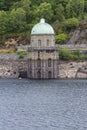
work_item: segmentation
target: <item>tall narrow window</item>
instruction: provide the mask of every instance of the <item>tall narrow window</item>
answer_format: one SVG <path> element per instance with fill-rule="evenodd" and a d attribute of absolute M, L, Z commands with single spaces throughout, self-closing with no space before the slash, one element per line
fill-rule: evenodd
<path fill-rule="evenodd" d="M 47 38 L 47 47 L 49 47 L 49 40 Z"/>
<path fill-rule="evenodd" d="M 41 60 L 39 58 L 37 61 L 37 67 L 41 67 Z"/>
<path fill-rule="evenodd" d="M 48 59 L 48 67 L 51 67 L 51 59 Z"/>
<path fill-rule="evenodd" d="M 38 47 L 41 47 L 41 40 L 38 40 Z"/>

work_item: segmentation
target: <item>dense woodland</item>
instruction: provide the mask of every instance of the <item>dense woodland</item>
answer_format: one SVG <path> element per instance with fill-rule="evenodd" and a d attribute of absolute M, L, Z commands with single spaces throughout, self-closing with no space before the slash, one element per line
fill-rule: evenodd
<path fill-rule="evenodd" d="M 56 41 L 57 43 L 61 43 L 66 42 L 68 38 L 68 34 L 80 25 L 82 21 L 87 19 L 87 0 L 0 0 L 0 43 L 4 43 L 6 39 L 6 38 L 10 37 L 17 36 L 20 38 L 18 39 L 25 38 L 29 40 L 29 37 L 31 29 L 35 23 L 39 22 L 40 18 L 44 17 L 47 20 L 45 21 L 49 23 L 54 27 L 56 34 Z"/>

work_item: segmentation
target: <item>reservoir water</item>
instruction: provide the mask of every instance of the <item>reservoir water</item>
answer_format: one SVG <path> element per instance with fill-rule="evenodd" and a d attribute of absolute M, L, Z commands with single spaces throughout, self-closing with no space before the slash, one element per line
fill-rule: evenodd
<path fill-rule="evenodd" d="M 0 79 L 0 130 L 87 130 L 87 80 L 37 80 L 21 79 L 23 80 L 15 79 Z"/>

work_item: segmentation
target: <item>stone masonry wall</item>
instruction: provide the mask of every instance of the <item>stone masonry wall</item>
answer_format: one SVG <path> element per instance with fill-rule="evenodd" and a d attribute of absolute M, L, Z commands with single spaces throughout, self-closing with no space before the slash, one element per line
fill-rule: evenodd
<path fill-rule="evenodd" d="M 58 51 L 52 51 L 54 52 L 48 51 L 50 52 L 42 51 L 44 52 L 39 52 L 39 58 L 42 59 L 46 60 L 50 58 L 53 59 L 59 59 Z M 33 51 L 32 52 L 28 52 L 28 58 L 31 59 L 29 58 L 37 60 L 38 58 L 38 51 L 34 51 L 36 52 Z"/>
<path fill-rule="evenodd" d="M 49 46 L 55 46 L 55 42 L 54 35 L 31 35 L 31 43 L 32 47 L 38 47 L 38 40 L 41 40 L 41 47 L 47 47 L 47 40 L 49 40 Z"/>
<path fill-rule="evenodd" d="M 13 60 L 0 60 L 0 78 L 18 78 L 20 73 L 20 71 L 27 71 L 27 61 Z"/>
<path fill-rule="evenodd" d="M 84 62 L 80 61 L 79 62 L 71 61 L 67 62 L 63 61 L 60 61 L 59 68 L 59 73 L 58 77 L 59 79 L 68 78 L 82 78 L 87 79 L 87 61 L 82 61 Z M 0 78 L 18 78 L 20 73 L 20 72 L 27 71 L 28 64 L 27 66 L 27 60 L 0 60 Z"/>

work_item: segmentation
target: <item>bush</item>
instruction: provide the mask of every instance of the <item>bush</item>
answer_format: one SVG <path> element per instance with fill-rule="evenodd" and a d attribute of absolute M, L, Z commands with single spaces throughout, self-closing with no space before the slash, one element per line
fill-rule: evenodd
<path fill-rule="evenodd" d="M 19 55 L 19 59 L 24 59 L 24 57 L 26 54 L 26 52 L 20 51 L 18 51 L 17 54 Z"/>
<path fill-rule="evenodd" d="M 72 59 L 72 56 L 71 51 L 67 48 L 60 48 L 59 51 L 59 58 L 63 60 L 68 60 Z"/>
<path fill-rule="evenodd" d="M 87 60 L 87 55 L 80 55 L 79 59 L 80 57 L 80 60 Z"/>
<path fill-rule="evenodd" d="M 59 51 L 59 58 L 62 60 L 87 60 L 87 55 L 81 54 L 80 55 L 80 50 L 78 49 L 76 49 L 74 53 L 70 53 L 72 52 L 67 48 L 60 48 Z"/>
<path fill-rule="evenodd" d="M 77 49 L 74 51 L 74 55 L 78 56 L 79 58 L 80 54 L 80 50 L 78 49 Z"/>
<path fill-rule="evenodd" d="M 63 33 L 55 36 L 56 43 L 66 43 L 67 41 L 67 37 L 68 39 L 67 34 Z"/>
<path fill-rule="evenodd" d="M 80 58 L 76 55 L 72 54 L 72 60 L 79 60 Z"/>

